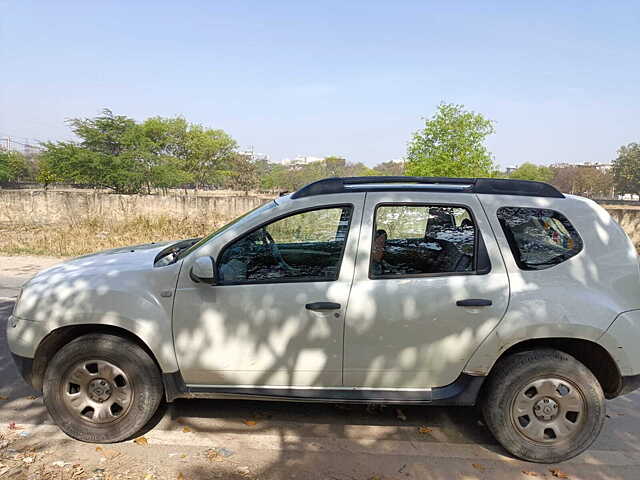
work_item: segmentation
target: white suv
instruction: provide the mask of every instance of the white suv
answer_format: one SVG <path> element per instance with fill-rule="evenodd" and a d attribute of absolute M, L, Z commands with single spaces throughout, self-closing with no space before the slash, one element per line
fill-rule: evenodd
<path fill-rule="evenodd" d="M 75 259 L 43 271 L 24 285 L 7 328 L 10 349 L 25 378 L 42 393 L 51 416 L 70 437 L 91 442 L 117 442 L 132 437 L 150 420 L 161 400 L 192 397 L 438 405 L 481 405 L 488 427 L 507 450 L 520 458 L 541 462 L 559 462 L 585 451 L 598 435 L 605 419 L 605 400 L 640 387 L 640 272 L 635 249 L 621 228 L 603 209 L 590 200 L 562 194 L 548 184 L 515 180 L 402 177 L 359 177 L 324 179 L 263 205 L 203 239 L 116 249 Z"/>

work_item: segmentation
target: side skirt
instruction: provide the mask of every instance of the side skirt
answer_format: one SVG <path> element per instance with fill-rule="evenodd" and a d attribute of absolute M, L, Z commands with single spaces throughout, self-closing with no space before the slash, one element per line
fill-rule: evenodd
<path fill-rule="evenodd" d="M 476 404 L 480 389 L 486 377 L 462 374 L 452 383 L 446 386 L 427 389 L 375 389 L 342 387 L 336 388 L 310 388 L 217 386 L 185 385 L 179 372 L 163 375 L 166 397 L 168 403 L 178 398 L 230 399 L 299 402 L 344 403 L 422 404 L 427 405 L 449 405 L 472 406 Z"/>

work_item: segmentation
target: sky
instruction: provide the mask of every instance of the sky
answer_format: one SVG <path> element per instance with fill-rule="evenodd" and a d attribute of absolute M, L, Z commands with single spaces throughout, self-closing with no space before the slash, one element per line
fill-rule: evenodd
<path fill-rule="evenodd" d="M 610 162 L 621 145 L 640 140 L 640 1 L 513 2 L 469 1 L 336 1 L 200 1 L 54 1 L 0 0 L 0 137 L 8 135 L 45 140 L 73 139 L 64 119 L 96 116 L 103 107 L 139 120 L 152 116 L 184 116 L 188 121 L 227 131 L 243 147 L 270 155 L 273 161 L 298 155 L 326 156 L 337 155 L 369 165 L 403 157 L 412 133 L 420 128 L 441 101 L 458 103 L 495 121 L 496 132 L 486 143 L 500 167 L 530 162 L 545 164 L 560 162 Z"/>

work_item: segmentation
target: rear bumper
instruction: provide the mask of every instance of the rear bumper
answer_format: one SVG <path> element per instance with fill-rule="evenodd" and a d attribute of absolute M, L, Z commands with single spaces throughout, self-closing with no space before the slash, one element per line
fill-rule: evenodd
<path fill-rule="evenodd" d="M 640 388 L 640 374 L 636 375 L 624 376 L 621 377 L 621 389 L 617 396 L 625 395 L 634 391 Z"/>

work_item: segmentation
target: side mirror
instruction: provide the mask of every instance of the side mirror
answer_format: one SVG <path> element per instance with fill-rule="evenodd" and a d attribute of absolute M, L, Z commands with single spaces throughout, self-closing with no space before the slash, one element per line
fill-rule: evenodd
<path fill-rule="evenodd" d="M 213 285 L 216 283 L 215 268 L 215 262 L 211 256 L 204 256 L 196 259 L 190 270 L 190 278 L 197 283 L 207 283 Z"/>

